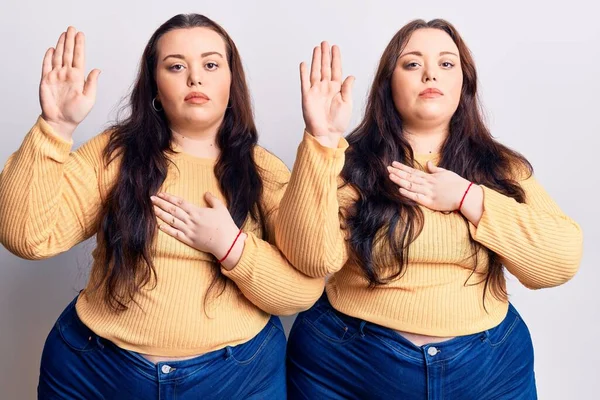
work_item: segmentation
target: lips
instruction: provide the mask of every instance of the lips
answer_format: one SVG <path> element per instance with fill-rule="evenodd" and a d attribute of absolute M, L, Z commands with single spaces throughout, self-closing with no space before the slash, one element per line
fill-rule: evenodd
<path fill-rule="evenodd" d="M 192 92 L 187 95 L 184 100 L 187 102 L 206 102 L 210 100 L 208 96 L 207 97 L 204 93 L 198 92 Z"/>
<path fill-rule="evenodd" d="M 427 97 L 431 98 L 432 97 L 436 97 L 443 96 L 443 94 L 439 89 L 435 88 L 429 88 L 427 89 L 426 89 L 419 94 L 419 96 L 423 97 Z"/>

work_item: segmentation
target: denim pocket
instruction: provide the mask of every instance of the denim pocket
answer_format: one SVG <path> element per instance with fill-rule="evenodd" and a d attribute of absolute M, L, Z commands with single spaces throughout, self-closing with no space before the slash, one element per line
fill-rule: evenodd
<path fill-rule="evenodd" d="M 285 335 L 282 326 L 278 326 L 276 321 L 271 320 L 256 336 L 249 341 L 236 346 L 232 346 L 226 348 L 229 353 L 229 357 L 238 364 L 243 365 L 249 364 L 257 358 L 266 347 L 271 346 L 281 346 L 281 350 L 285 352 Z M 281 335 L 281 339 L 277 337 Z"/>
<path fill-rule="evenodd" d="M 331 307 L 331 308 L 323 313 L 317 318 L 314 321 L 307 318 L 303 319 L 303 322 L 320 336 L 329 341 L 337 343 L 344 343 L 352 341 L 358 336 L 362 334 L 362 327 L 364 326 L 364 322 L 356 318 L 344 314 L 337 311 Z"/>
<path fill-rule="evenodd" d="M 58 331 L 63 341 L 72 349 L 76 351 L 83 352 L 91 351 L 97 348 L 95 339 L 98 337 L 79 319 L 75 307 L 77 299 L 76 297 L 65 309 L 59 317 L 56 323 L 55 327 Z"/>
<path fill-rule="evenodd" d="M 493 328 L 485 331 L 485 340 L 490 346 L 495 347 L 500 345 L 504 343 L 515 329 L 518 329 L 518 325 L 523 323 L 519 314 L 511 307 L 510 307 L 506 316 L 500 324 Z"/>

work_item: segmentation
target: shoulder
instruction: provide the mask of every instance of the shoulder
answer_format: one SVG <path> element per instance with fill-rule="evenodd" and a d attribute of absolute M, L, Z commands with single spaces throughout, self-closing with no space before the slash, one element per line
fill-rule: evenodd
<path fill-rule="evenodd" d="M 290 170 L 282 160 L 262 146 L 256 145 L 253 150 L 254 160 L 263 179 L 268 181 L 273 180 L 280 183 L 288 183 L 290 175 Z"/>

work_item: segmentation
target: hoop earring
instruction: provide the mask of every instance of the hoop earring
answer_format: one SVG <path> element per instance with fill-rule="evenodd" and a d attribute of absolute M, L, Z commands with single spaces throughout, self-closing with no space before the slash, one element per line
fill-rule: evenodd
<path fill-rule="evenodd" d="M 152 100 L 151 105 L 152 103 L 152 108 L 157 112 L 159 112 L 163 110 L 163 108 L 158 109 L 155 104 L 155 102 L 157 99 L 156 97 Z"/>

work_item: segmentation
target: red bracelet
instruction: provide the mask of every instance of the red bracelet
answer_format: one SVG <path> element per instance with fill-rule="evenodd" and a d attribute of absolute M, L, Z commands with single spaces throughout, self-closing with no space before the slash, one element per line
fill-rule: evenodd
<path fill-rule="evenodd" d="M 226 260 L 226 259 L 229 255 L 231 251 L 235 245 L 238 239 L 242 232 L 242 229 L 240 229 L 238 233 L 231 246 L 223 258 L 219 260 L 218 261 L 219 264 Z"/>
<path fill-rule="evenodd" d="M 470 183 L 463 196 L 461 200 L 458 208 L 457 210 L 459 213 L 461 209 L 464 201 L 470 189 L 473 184 L 473 182 L 470 182 Z"/>

